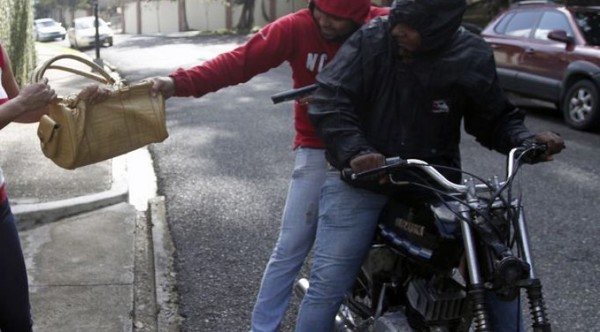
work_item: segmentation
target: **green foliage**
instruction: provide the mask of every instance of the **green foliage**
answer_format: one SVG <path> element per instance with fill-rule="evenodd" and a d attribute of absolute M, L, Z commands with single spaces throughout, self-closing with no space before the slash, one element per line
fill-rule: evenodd
<path fill-rule="evenodd" d="M 32 10 L 33 8 L 32 0 L 0 0 L 0 17 L 4 18 L 0 23 L 0 42 L 7 51 L 12 63 L 12 68 L 18 83 L 21 85 L 27 83 L 30 73 L 36 64 L 36 56 L 35 45 L 32 34 L 33 16 Z"/>

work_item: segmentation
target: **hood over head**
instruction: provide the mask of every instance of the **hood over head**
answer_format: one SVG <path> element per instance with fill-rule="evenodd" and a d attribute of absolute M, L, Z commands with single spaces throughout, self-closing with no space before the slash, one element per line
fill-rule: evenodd
<path fill-rule="evenodd" d="M 346 19 L 349 19 L 360 25 L 368 22 L 369 18 L 369 13 L 371 6 L 371 0 L 310 0 L 310 5 L 314 5 L 320 10 L 330 15 Z"/>
<path fill-rule="evenodd" d="M 404 23 L 417 30 L 421 36 L 421 46 L 417 53 L 423 53 L 436 50 L 442 47 L 451 40 L 452 37 L 460 27 L 463 15 L 466 9 L 466 4 L 465 0 L 395 0 L 391 7 L 389 18 L 390 27 L 394 27 L 397 23 Z"/>

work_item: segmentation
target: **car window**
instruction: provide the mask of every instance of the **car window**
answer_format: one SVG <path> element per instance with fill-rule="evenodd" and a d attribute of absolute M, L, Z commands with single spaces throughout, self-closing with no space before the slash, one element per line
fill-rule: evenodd
<path fill-rule="evenodd" d="M 107 26 L 107 24 L 103 19 L 99 18 L 98 20 L 99 24 L 99 26 Z"/>
<path fill-rule="evenodd" d="M 84 29 L 95 28 L 95 23 L 94 25 L 95 20 L 93 19 L 89 19 L 91 20 L 80 20 L 76 21 L 75 25 L 76 29 Z M 99 27 L 106 26 L 107 26 L 107 23 L 103 20 L 99 18 L 98 23 L 99 21 Z"/>
<path fill-rule="evenodd" d="M 505 30 L 504 29 L 503 34 L 516 37 L 529 37 L 534 26 L 540 13 L 536 11 L 524 11 L 513 14 L 515 15 L 507 22 Z"/>
<path fill-rule="evenodd" d="M 51 27 L 57 25 L 58 25 L 58 23 L 54 21 L 50 20 L 46 20 L 42 21 L 38 21 L 34 23 L 36 23 L 36 25 L 43 27 Z"/>
<path fill-rule="evenodd" d="M 494 27 L 494 31 L 499 34 L 504 34 L 508 23 L 514 15 L 513 13 L 509 13 L 507 14 L 501 18 L 497 25 Z"/>
<path fill-rule="evenodd" d="M 548 40 L 548 33 L 553 30 L 564 30 L 567 34 L 567 36 L 573 36 L 573 32 L 571 27 L 566 16 L 562 13 L 554 11 L 546 11 L 542 16 L 539 24 L 534 34 L 534 38 L 542 40 Z"/>
<path fill-rule="evenodd" d="M 94 27 L 93 24 L 93 22 L 91 21 L 83 20 L 85 21 L 80 21 L 76 22 L 76 29 L 88 29 Z"/>
<path fill-rule="evenodd" d="M 600 46 L 600 12 L 584 11 L 580 12 L 575 12 L 574 14 L 576 22 L 585 38 L 588 44 Z"/>

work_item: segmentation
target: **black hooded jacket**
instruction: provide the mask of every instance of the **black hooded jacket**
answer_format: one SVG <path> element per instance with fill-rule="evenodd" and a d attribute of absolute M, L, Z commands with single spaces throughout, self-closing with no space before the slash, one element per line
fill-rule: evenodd
<path fill-rule="evenodd" d="M 351 159 L 360 154 L 378 152 L 388 156 L 423 159 L 433 164 L 460 167 L 460 127 L 463 120 L 466 131 L 484 146 L 504 153 L 533 136 L 523 124 L 524 114 L 507 101 L 497 82 L 495 63 L 491 49 L 481 38 L 460 27 L 465 5 L 464 0 L 396 0 L 388 17 L 377 18 L 365 25 L 346 41 L 334 59 L 317 76 L 319 87 L 312 97 L 308 115 L 325 144 L 329 162 L 338 169 L 348 167 Z M 422 47 L 410 59 L 400 59 L 396 42 L 390 35 L 390 28 L 398 22 L 407 23 L 421 33 Z"/>

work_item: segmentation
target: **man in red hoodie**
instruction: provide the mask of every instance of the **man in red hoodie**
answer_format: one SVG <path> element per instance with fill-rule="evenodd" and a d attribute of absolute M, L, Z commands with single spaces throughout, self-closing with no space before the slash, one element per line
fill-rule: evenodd
<path fill-rule="evenodd" d="M 162 93 L 165 98 L 189 96 L 199 97 L 222 88 L 246 82 L 256 75 L 277 67 L 287 60 L 292 70 L 293 87 L 298 88 L 313 84 L 319 71 L 335 54 L 347 37 L 373 17 L 387 15 L 388 9 L 371 6 L 370 0 L 310 0 L 307 8 L 285 16 L 265 26 L 243 45 L 191 69 L 179 69 L 168 76 L 154 78 L 153 93 Z M 283 214 L 279 237 L 265 271 L 253 313 L 251 331 L 256 332 L 277 331 L 287 308 L 296 276 L 313 244 L 315 236 L 320 188 L 324 181 L 327 167 L 322 142 L 317 136 L 308 118 L 306 103 L 295 101 L 295 137 L 293 145 L 295 152 L 295 164 Z"/>

